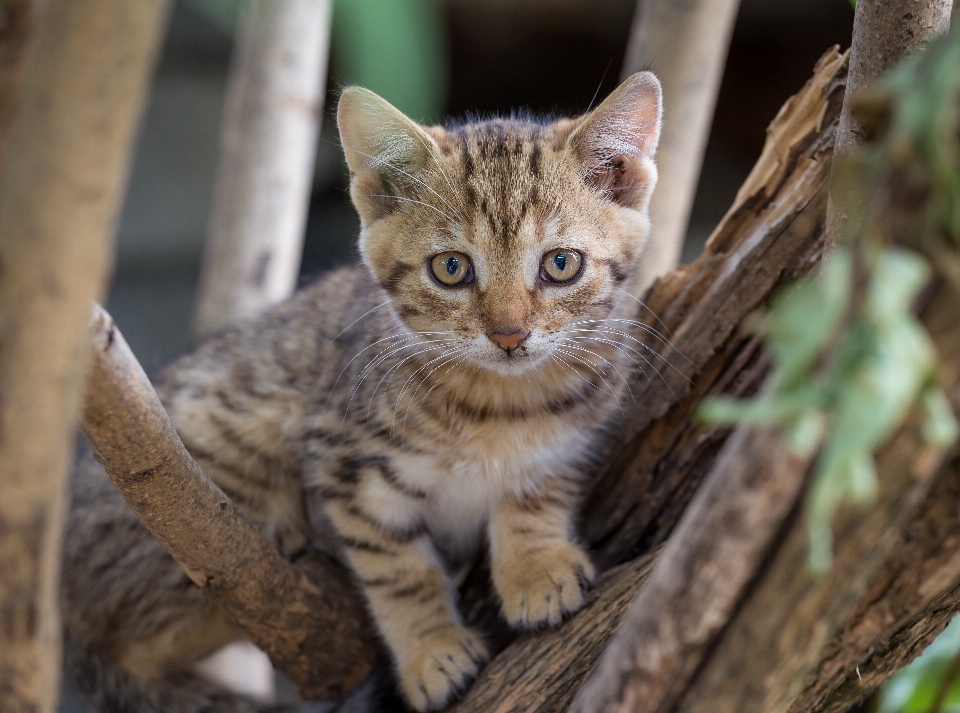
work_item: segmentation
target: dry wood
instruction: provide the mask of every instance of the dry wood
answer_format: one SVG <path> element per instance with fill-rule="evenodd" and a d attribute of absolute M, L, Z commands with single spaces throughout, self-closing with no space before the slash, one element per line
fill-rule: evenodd
<path fill-rule="evenodd" d="M 344 695 L 360 685 L 378 663 L 379 651 L 368 622 L 362 598 L 343 567 L 317 553 L 308 562 L 310 576 L 289 564 L 200 470 L 183 445 L 144 372 L 107 313 L 98 307 L 94 316 L 93 356 L 81 418 L 81 427 L 94 452 L 128 504 L 201 589 L 270 656 L 274 664 L 297 684 L 304 697 L 329 698 Z"/>
<path fill-rule="evenodd" d="M 58 697 L 60 636 L 57 595 L 60 544 L 66 497 L 65 478 L 73 447 L 73 419 L 79 406 L 90 304 L 103 290 L 111 241 L 126 179 L 130 152 L 165 14 L 167 0 L 48 0 L 22 65 L 22 85 L 15 77 L 2 88 L 18 95 L 6 144 L 0 198 L 0 464 L 0 696 L 4 712 L 53 711 Z"/>
<path fill-rule="evenodd" d="M 722 627 L 726 624 L 769 550 L 783 522 L 793 508 L 805 484 L 806 461 L 789 453 L 775 432 L 739 429 L 727 442 L 714 467 L 672 535 L 593 676 L 570 709 L 576 713 L 649 711 L 669 711 L 684 691 Z"/>
<path fill-rule="evenodd" d="M 823 666 L 832 669 L 834 683 L 839 672 L 848 677 L 861 661 L 838 656 L 855 622 L 862 628 L 856 634 L 863 646 L 864 624 L 878 625 L 887 606 L 906 608 L 907 619 L 923 620 L 934 601 L 960 586 L 960 562 L 955 555 L 939 561 L 935 571 L 928 574 L 922 591 L 902 592 L 897 601 L 870 600 L 889 583 L 891 571 L 905 566 L 900 549 L 909 527 L 922 524 L 923 508 L 936 484 L 957 479 L 957 462 L 925 447 L 919 422 L 908 423 L 881 451 L 877 461 L 879 490 L 877 503 L 864 511 L 847 507 L 834 519 L 834 562 L 829 573 L 816 580 L 807 571 L 807 533 L 801 516 L 794 516 L 775 555 L 725 628 L 724 634 L 676 710 L 683 713 L 810 711 L 828 691 L 824 686 L 832 677 L 816 678 Z M 960 362 L 960 320 L 956 320 L 957 289 L 941 283 L 922 314 L 944 365 L 940 379 L 955 410 L 960 409 L 960 371 L 954 365 Z M 904 649 L 919 654 L 916 639 L 901 639 L 887 652 L 905 661 Z M 860 691 L 863 697 L 884 679 L 878 674 Z M 874 630 L 870 645 L 879 649 L 886 644 Z"/>
<path fill-rule="evenodd" d="M 659 77 L 663 87 L 664 123 L 657 153 L 659 181 L 650 206 L 653 231 L 640 272 L 629 287 L 636 294 L 640 294 L 657 278 L 677 265 L 683 246 L 734 22 L 740 2 L 736 0 L 639 0 L 622 71 L 623 78 L 641 69 L 652 68 Z"/>
<path fill-rule="evenodd" d="M 314 165 L 317 135 L 322 112 L 329 38 L 331 0 L 246 0 L 229 80 L 227 99 L 221 132 L 221 155 L 202 271 L 194 331 L 198 338 L 244 318 L 252 317 L 289 296 L 296 285 Z"/>

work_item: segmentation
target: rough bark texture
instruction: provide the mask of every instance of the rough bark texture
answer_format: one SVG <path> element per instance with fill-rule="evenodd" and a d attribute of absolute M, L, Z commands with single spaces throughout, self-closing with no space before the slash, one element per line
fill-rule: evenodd
<path fill-rule="evenodd" d="M 666 545 L 599 666 L 570 710 L 577 713 L 649 711 L 669 711 L 698 669 L 710 645 L 730 617 L 766 556 L 784 520 L 797 502 L 806 480 L 807 461 L 790 454 L 774 432 L 739 429 L 728 441 L 707 478 Z"/>
<path fill-rule="evenodd" d="M 22 64 L 22 86 L 4 76 L 4 89 L 18 95 L 5 152 L 0 189 L 0 529 L 0 698 L 4 712 L 53 711 L 58 697 L 60 634 L 57 595 L 60 544 L 66 496 L 65 478 L 73 447 L 73 419 L 79 405 L 90 305 L 103 289 L 113 231 L 126 179 L 129 156 L 165 14 L 167 0 L 49 0 Z"/>
<path fill-rule="evenodd" d="M 839 156 L 848 153 L 852 147 L 862 142 L 861 126 L 853 112 L 852 98 L 882 74 L 904 59 L 923 49 L 930 39 L 948 33 L 953 0 L 858 0 L 855 11 L 848 83 L 849 90 L 842 109 L 836 149 Z"/>
<path fill-rule="evenodd" d="M 217 486 L 204 475 L 184 447 L 143 370 L 109 316 L 99 307 L 94 316 L 93 355 L 81 417 L 81 427 L 95 454 L 131 508 L 184 569 L 190 578 L 271 657 L 274 664 L 296 683 L 305 697 L 328 698 L 344 695 L 363 683 L 378 662 L 379 653 L 361 596 L 342 567 L 318 553 L 295 569 L 255 530 Z"/>
<path fill-rule="evenodd" d="M 228 85 L 227 101 L 221 131 L 221 155 L 202 271 L 194 332 L 199 337 L 244 318 L 252 317 L 289 296 L 296 286 L 314 164 L 317 135 L 322 112 L 329 38 L 330 0 L 246 0 Z"/>
<path fill-rule="evenodd" d="M 926 611 L 960 586 L 960 559 L 954 553 L 935 562 L 909 563 L 934 570 L 909 583 L 923 587 L 915 592 L 902 580 L 898 597 L 889 591 L 878 600 L 876 595 L 892 585 L 891 576 L 910 576 L 900 548 L 912 527 L 926 527 L 924 508 L 939 482 L 951 487 L 958 479 L 958 461 L 926 448 L 918 422 L 909 422 L 881 451 L 877 460 L 879 492 L 876 504 L 866 509 L 845 508 L 834 520 L 834 562 L 828 574 L 816 580 L 807 571 L 807 537 L 805 524 L 799 515 L 792 518 L 774 555 L 712 649 L 709 658 L 677 708 L 677 713 L 697 713 L 809 711 L 833 693 L 828 686 L 854 674 L 864 648 L 882 650 L 885 643 L 874 630 L 865 642 L 865 630 L 883 623 L 890 609 L 901 609 L 901 623 L 893 631 L 897 649 L 907 648 L 919 654 L 915 641 L 898 637 L 908 625 L 925 627 L 931 634 L 946 624 L 945 615 Z M 940 379 L 955 410 L 960 407 L 960 321 L 955 318 L 960 295 L 954 287 L 939 284 L 922 314 L 944 365 Z M 871 681 L 852 698 L 864 697 L 893 671 L 870 669 Z M 937 546 L 923 536 L 923 547 Z M 907 661 L 902 650 L 893 655 Z"/>
<path fill-rule="evenodd" d="M 657 153 L 658 184 L 650 206 L 653 230 L 640 273 L 630 286 L 634 294 L 641 294 L 658 277 L 677 265 L 682 250 L 733 26 L 740 0 L 639 0 L 622 72 L 623 78 L 648 67 L 657 73 L 663 86 L 664 123 Z"/>

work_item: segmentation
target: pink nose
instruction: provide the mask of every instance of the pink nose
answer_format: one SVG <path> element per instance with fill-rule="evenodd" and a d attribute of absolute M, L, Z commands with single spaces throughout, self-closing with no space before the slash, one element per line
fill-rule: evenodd
<path fill-rule="evenodd" d="M 529 335 L 528 331 L 522 329 L 518 329 L 509 333 L 499 332 L 493 332 L 488 334 L 489 338 L 501 348 L 508 352 L 515 350 Z"/>

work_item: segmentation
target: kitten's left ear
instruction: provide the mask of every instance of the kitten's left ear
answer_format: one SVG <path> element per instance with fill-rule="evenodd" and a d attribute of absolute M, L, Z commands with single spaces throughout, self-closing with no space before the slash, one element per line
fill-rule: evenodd
<path fill-rule="evenodd" d="M 592 186 L 606 193 L 611 200 L 625 207 L 644 209 L 656 182 L 657 174 L 653 159 L 660 136 L 662 97 L 660 82 L 652 73 L 644 71 L 634 74 L 626 80 L 603 102 L 585 117 L 569 138 L 568 146 L 582 163 L 585 180 Z"/>

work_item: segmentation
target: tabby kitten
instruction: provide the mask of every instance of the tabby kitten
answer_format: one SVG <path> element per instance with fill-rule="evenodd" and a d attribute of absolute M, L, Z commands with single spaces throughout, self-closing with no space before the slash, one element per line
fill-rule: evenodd
<path fill-rule="evenodd" d="M 254 322 L 228 329 L 160 373 L 156 387 L 188 449 L 205 471 L 282 550 L 291 556 L 309 545 L 335 553 L 352 569 L 395 664 L 401 692 L 412 707 L 421 711 L 441 707 L 468 684 L 488 656 L 483 637 L 460 621 L 452 572 L 471 562 L 484 541 L 489 545 L 492 577 L 507 622 L 524 629 L 553 624 L 580 607 L 595 570 L 574 537 L 574 519 L 584 468 L 617 405 L 634 357 L 618 320 L 632 314 L 622 285 L 636 265 L 649 232 L 648 203 L 657 178 L 653 159 L 660 128 L 660 86 L 646 71 L 631 77 L 597 108 L 581 118 L 542 123 L 526 118 L 491 119 L 442 128 L 419 126 L 369 90 L 347 88 L 340 99 L 338 122 L 351 177 L 351 197 L 361 219 L 360 250 L 364 265 L 334 272 Z M 191 666 L 242 634 L 216 610 L 126 508 L 97 464 L 88 457 L 78 466 L 63 577 L 69 662 L 80 684 L 104 710 L 199 712 L 264 710 L 257 704 L 192 675 Z"/>

